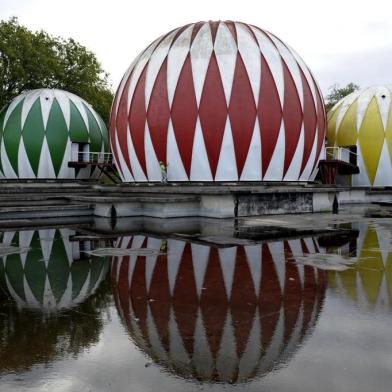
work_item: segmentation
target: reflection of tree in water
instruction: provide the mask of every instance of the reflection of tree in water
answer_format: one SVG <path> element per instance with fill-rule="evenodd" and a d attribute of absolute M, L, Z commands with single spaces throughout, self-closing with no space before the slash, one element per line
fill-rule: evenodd
<path fill-rule="evenodd" d="M 79 250 L 89 244 L 71 243 L 72 230 L 46 230 L 12 233 L 5 233 L 2 244 L 7 243 L 20 247 L 27 246 L 31 248 L 27 253 L 4 256 L 0 262 L 0 290 L 3 296 L 9 298 L 0 302 L 0 373 L 27 370 L 37 364 L 47 364 L 66 355 L 75 356 L 98 341 L 105 317 L 105 311 L 110 301 L 110 288 L 106 278 L 109 264 L 107 259 L 90 257 L 85 257 Z"/>
<path fill-rule="evenodd" d="M 144 256 L 136 254 L 113 258 L 111 273 L 114 296 L 119 313 L 135 344 L 148 356 L 165 370 L 182 378 L 207 382 L 237 383 L 244 382 L 263 376 L 290 360 L 312 330 L 320 313 L 325 290 L 325 273 L 312 267 L 296 264 L 293 258 L 316 251 L 318 245 L 310 238 L 298 240 L 283 241 L 259 245 L 219 248 L 173 240 L 167 240 L 167 254 Z M 158 239 L 135 236 L 121 238 L 118 242 L 118 248 L 144 248 L 161 249 L 162 241 Z"/>

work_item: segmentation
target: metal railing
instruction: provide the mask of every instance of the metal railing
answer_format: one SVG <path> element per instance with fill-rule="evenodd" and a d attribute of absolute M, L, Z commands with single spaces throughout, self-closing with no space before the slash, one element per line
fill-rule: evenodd
<path fill-rule="evenodd" d="M 79 152 L 77 161 L 79 162 L 90 163 L 101 163 L 112 164 L 113 162 L 113 157 L 112 153 L 92 152 Z"/>
<path fill-rule="evenodd" d="M 336 146 L 332 146 L 334 147 L 327 147 L 325 148 L 326 152 L 326 159 L 329 160 L 339 160 L 345 162 L 351 163 L 352 161 L 357 162 L 357 158 L 358 154 L 357 153 L 352 151 L 348 148 Z"/>

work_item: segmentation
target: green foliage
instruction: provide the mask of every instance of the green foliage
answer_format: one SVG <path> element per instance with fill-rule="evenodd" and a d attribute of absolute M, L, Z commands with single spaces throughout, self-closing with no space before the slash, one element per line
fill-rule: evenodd
<path fill-rule="evenodd" d="M 329 93 L 326 97 L 326 110 L 327 112 L 340 100 L 346 96 L 359 89 L 359 85 L 356 84 L 351 82 L 344 87 L 340 88 L 338 84 L 336 84 L 332 85 L 329 89 Z"/>
<path fill-rule="evenodd" d="M 70 38 L 66 40 L 58 37 L 51 36 L 44 31 L 34 32 L 19 24 L 17 18 L 12 18 L 8 21 L 0 21 L 0 108 L 25 90 L 40 88 L 53 88 L 62 89 L 73 93 L 81 97 L 91 104 L 107 123 L 113 96 L 108 83 L 108 74 L 104 72 L 94 53 Z"/>

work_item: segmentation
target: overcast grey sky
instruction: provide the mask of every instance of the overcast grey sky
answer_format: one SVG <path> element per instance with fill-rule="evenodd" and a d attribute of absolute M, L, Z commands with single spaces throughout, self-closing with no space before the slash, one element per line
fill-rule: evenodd
<path fill-rule="evenodd" d="M 307 0 L 165 0 L 0 0 L 0 19 L 7 19 L 12 16 L 17 16 L 21 23 L 34 30 L 43 29 L 52 34 L 75 39 L 96 53 L 104 68 L 110 75 L 113 88 L 115 90 L 123 74 L 135 56 L 152 41 L 163 33 L 187 23 L 202 20 L 230 19 L 254 24 L 272 32 L 294 48 L 302 57 L 315 74 L 324 94 L 328 91 L 328 87 L 334 83 L 344 84 L 352 81 L 364 87 L 370 85 L 380 83 L 392 83 L 392 2 L 388 0 L 329 0 L 325 1 Z"/>

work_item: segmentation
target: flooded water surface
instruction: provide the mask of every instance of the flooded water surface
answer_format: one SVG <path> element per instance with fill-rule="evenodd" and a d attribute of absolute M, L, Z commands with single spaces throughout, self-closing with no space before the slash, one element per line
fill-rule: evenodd
<path fill-rule="evenodd" d="M 389 391 L 392 379 L 392 227 L 388 219 L 363 218 L 327 223 L 344 231 L 288 236 L 263 240 L 238 236 L 238 226 L 230 239 L 225 228 L 209 228 L 207 223 L 193 232 L 187 221 L 186 230 L 172 229 L 155 224 L 152 231 L 145 226 L 132 230 L 97 230 L 96 225 L 87 229 L 75 226 L 10 230 L 1 233 L 0 257 L 0 391 L 309 391 Z M 213 242 L 216 231 L 220 233 L 219 241 Z"/>

